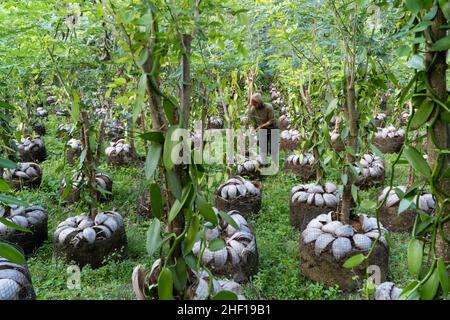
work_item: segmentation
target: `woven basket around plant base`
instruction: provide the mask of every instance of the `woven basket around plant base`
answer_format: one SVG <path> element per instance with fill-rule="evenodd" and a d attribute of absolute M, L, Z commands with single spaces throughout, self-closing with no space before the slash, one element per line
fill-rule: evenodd
<path fill-rule="evenodd" d="M 232 199 L 227 200 L 223 198 L 219 195 L 216 195 L 216 207 L 218 210 L 228 212 L 232 210 L 238 210 L 246 219 L 249 215 L 256 214 L 260 211 L 261 207 L 261 193 L 260 195 L 242 196 Z M 262 192 L 261 188 L 259 192 Z"/>
<path fill-rule="evenodd" d="M 146 192 L 143 192 L 139 198 L 138 206 L 136 212 L 138 215 L 146 217 L 151 219 L 154 218 L 154 215 L 151 208 L 150 197 L 150 196 L 149 192 L 145 191 Z M 167 216 L 168 213 L 167 206 L 163 206 L 162 212 L 163 216 Z"/>
<path fill-rule="evenodd" d="M 72 188 L 72 189 L 68 195 L 62 200 L 62 202 L 67 204 L 71 203 L 75 203 L 79 201 L 81 196 L 80 191 L 80 190 Z M 111 200 L 113 196 L 112 193 L 106 193 L 104 194 L 99 191 L 97 191 L 96 196 L 99 203 L 103 203 L 107 202 Z M 60 197 L 64 191 L 64 188 L 60 187 L 60 192 L 59 190 Z M 109 191 L 112 192 L 112 190 Z"/>
<path fill-rule="evenodd" d="M 80 190 L 71 190 L 71 192 L 63 199 L 63 203 L 75 203 L 79 201 L 80 199 Z M 112 198 L 112 194 L 103 194 L 99 191 L 98 190 L 96 195 L 99 203 L 104 203 L 110 201 Z M 63 191 L 62 189 L 61 193 Z"/>
<path fill-rule="evenodd" d="M 14 244 L 19 247 L 23 249 L 23 252 L 27 255 L 31 254 L 37 250 L 47 239 L 48 235 L 48 218 L 47 216 L 39 223 L 33 225 L 29 228 L 31 232 L 25 232 L 16 230 L 12 230 L 4 235 L 0 235 L 0 241 L 6 241 Z"/>
<path fill-rule="evenodd" d="M 248 179 L 253 180 L 260 180 L 265 176 L 261 175 L 261 170 L 248 171 L 244 169 L 242 172 L 237 172 L 237 175 L 248 178 Z"/>
<path fill-rule="evenodd" d="M 303 231 L 306 227 L 309 222 L 316 217 L 321 214 L 325 214 L 331 211 L 337 211 L 337 205 L 333 207 L 329 207 L 325 206 L 323 207 L 319 207 L 305 203 L 297 203 L 293 204 L 290 200 L 290 221 L 292 225 L 301 231 Z"/>
<path fill-rule="evenodd" d="M 285 139 L 281 139 L 280 147 L 282 150 L 289 151 L 296 150 L 299 148 L 300 142 L 301 141 L 289 140 Z"/>
<path fill-rule="evenodd" d="M 217 270 L 212 264 L 210 267 L 212 273 L 217 276 L 221 276 L 232 279 L 238 283 L 242 283 L 247 281 L 254 275 L 258 272 L 259 264 L 259 257 L 257 248 L 255 254 L 251 254 L 247 255 L 247 261 L 245 262 L 240 261 L 238 265 L 234 266 L 229 262 L 223 267 Z"/>
<path fill-rule="evenodd" d="M 374 121 L 375 123 L 375 127 L 379 128 L 380 127 L 384 124 L 385 120 L 386 119 L 375 119 Z"/>
<path fill-rule="evenodd" d="M 114 253 L 114 258 L 121 259 L 126 258 L 128 249 L 127 248 L 127 240 L 124 227 L 123 225 L 114 232 L 110 238 L 98 240 L 91 244 L 85 241 L 80 242 L 79 246 L 76 247 L 69 243 L 61 243 L 54 241 L 54 255 L 76 263 L 80 267 L 89 265 L 93 268 L 98 268 L 104 265 L 105 261 L 103 261 Z"/>
<path fill-rule="evenodd" d="M 297 176 L 303 181 L 307 181 L 315 179 L 316 175 L 316 173 L 312 166 L 308 164 L 303 165 L 299 164 L 294 164 L 286 161 L 285 164 L 285 170 L 291 172 Z"/>
<path fill-rule="evenodd" d="M 27 264 L 23 265 L 18 265 L 14 264 L 14 266 L 10 264 L 10 261 L 0 256 L 0 270 L 8 270 L 12 269 L 20 272 L 26 277 L 28 281 L 28 285 L 22 288 L 19 294 L 18 300 L 36 300 L 36 295 L 32 283 L 32 279 Z M 13 243 L 6 241 L 2 241 L 16 248 L 20 253 L 25 254 L 21 247 Z"/>
<path fill-rule="evenodd" d="M 46 129 L 44 125 L 45 124 L 37 123 L 35 124 L 34 124 L 32 128 L 35 133 L 41 136 L 45 135 L 46 133 Z"/>
<path fill-rule="evenodd" d="M 305 244 L 300 239 L 300 257 L 301 261 L 300 268 L 302 274 L 307 278 L 313 281 L 321 283 L 330 286 L 339 285 L 339 289 L 347 291 L 352 291 L 361 287 L 363 282 L 366 278 L 366 264 L 364 263 L 357 267 L 352 269 L 343 268 L 343 263 L 349 258 L 355 255 L 363 252 L 354 248 L 344 257 L 341 260 L 337 261 L 330 250 L 323 252 L 318 257 L 315 253 L 315 247 L 314 243 Z M 370 256 L 368 263 L 379 267 L 381 272 L 380 274 L 382 282 L 386 281 L 388 273 L 389 249 L 379 242 Z"/>
<path fill-rule="evenodd" d="M 208 129 L 223 129 L 224 127 L 224 123 L 220 124 L 208 123 L 207 128 Z"/>
<path fill-rule="evenodd" d="M 117 167 L 129 166 L 133 161 L 131 154 L 125 156 L 122 154 L 118 154 L 116 155 L 111 155 L 108 157 L 108 161 L 110 165 Z"/>
<path fill-rule="evenodd" d="M 36 145 L 35 147 L 27 151 L 23 150 L 19 150 L 20 158 L 21 162 L 37 162 L 37 163 L 45 161 L 47 156 L 47 152 L 45 146 L 41 147 L 40 147 Z"/>
<path fill-rule="evenodd" d="M 82 151 L 81 149 L 68 148 L 66 152 L 67 163 L 71 164 L 69 165 L 74 165 L 80 156 Z"/>
<path fill-rule="evenodd" d="M 340 139 L 331 142 L 331 148 L 335 150 L 337 152 L 341 152 L 345 150 L 345 146 L 344 142 Z"/>
<path fill-rule="evenodd" d="M 390 138 L 375 137 L 374 141 L 374 145 L 382 152 L 386 154 L 389 153 L 395 153 L 399 152 L 404 142 L 404 136 L 400 136 L 396 137 Z"/>
<path fill-rule="evenodd" d="M 278 121 L 279 125 L 280 132 L 281 131 L 287 130 L 289 129 L 291 124 L 290 121 L 283 119 L 283 120 L 279 121 L 281 120 Z"/>
<path fill-rule="evenodd" d="M 33 189 L 38 188 L 41 184 L 42 178 L 42 174 L 40 175 L 33 178 L 34 179 L 26 180 L 25 179 L 18 177 L 13 177 L 17 179 L 15 179 L 8 181 L 11 182 L 14 188 L 14 189 L 19 190 L 24 189 L 22 188 L 27 187 Z"/>
<path fill-rule="evenodd" d="M 400 124 L 402 126 L 407 126 L 408 122 L 408 118 L 401 117 Z"/>
<path fill-rule="evenodd" d="M 383 206 L 380 211 L 379 218 L 381 222 L 385 228 L 392 232 L 411 232 L 413 228 L 416 216 L 416 214 L 412 209 L 408 209 L 399 214 L 398 213 L 399 204 L 389 207 Z"/>
<path fill-rule="evenodd" d="M 385 172 L 383 171 L 384 172 L 380 175 L 376 177 L 368 176 L 370 177 L 364 177 L 358 180 L 355 184 L 362 190 L 367 190 L 372 187 L 377 186 L 383 185 L 383 184 L 385 180 Z"/>

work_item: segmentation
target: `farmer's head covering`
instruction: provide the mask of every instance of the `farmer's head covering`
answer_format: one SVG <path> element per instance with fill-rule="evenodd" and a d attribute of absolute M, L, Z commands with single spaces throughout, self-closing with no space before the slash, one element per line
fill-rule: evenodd
<path fill-rule="evenodd" d="M 260 93 L 256 93 L 252 95 L 251 100 L 251 104 L 254 105 L 259 106 L 263 103 L 261 94 Z"/>

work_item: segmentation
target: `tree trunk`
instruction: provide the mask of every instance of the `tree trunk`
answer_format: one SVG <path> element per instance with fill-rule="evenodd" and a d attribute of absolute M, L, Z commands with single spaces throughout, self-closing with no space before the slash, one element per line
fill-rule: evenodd
<path fill-rule="evenodd" d="M 86 157 L 83 164 L 83 175 L 87 178 L 88 184 L 89 196 L 93 199 L 95 204 L 97 202 L 96 179 L 95 177 L 96 173 L 96 169 L 95 162 L 89 136 L 90 125 L 88 115 L 86 111 L 81 111 L 80 115 L 81 117 L 82 129 L 82 133 L 83 144 L 86 151 Z M 97 208 L 93 204 L 89 204 L 89 209 L 91 218 L 94 219 L 97 213 Z"/>
<path fill-rule="evenodd" d="M 160 93 L 161 91 L 159 87 L 160 83 L 159 75 L 154 77 L 148 75 L 152 72 L 153 66 L 153 62 L 152 57 L 154 52 L 157 47 L 157 38 L 158 29 L 157 20 L 156 16 L 152 14 L 153 20 L 151 28 L 152 29 L 151 36 L 149 40 L 148 58 L 145 62 L 142 67 L 147 74 L 147 82 L 146 90 L 149 96 L 149 109 L 150 117 L 152 121 L 152 129 L 158 131 L 166 131 L 168 123 L 162 109 L 162 101 Z"/>
<path fill-rule="evenodd" d="M 409 165 L 408 172 L 408 176 L 407 185 L 406 183 L 407 188 L 411 187 L 413 185 L 415 178 L 415 171 L 413 167 L 414 166 Z M 414 147 L 416 147 L 417 146 L 418 132 L 417 130 L 416 132 L 414 132 L 412 141 L 413 141 L 411 145 Z"/>
<path fill-rule="evenodd" d="M 188 130 L 190 111 L 191 88 L 190 69 L 190 52 L 192 36 L 188 34 L 184 34 L 181 39 L 184 52 L 183 52 L 181 60 L 182 70 L 182 76 L 183 82 L 180 100 L 181 100 L 181 107 L 183 120 L 182 127 Z M 177 215 L 177 216 L 169 226 L 169 231 L 175 233 L 177 237 L 182 233 L 185 227 L 185 213 L 183 212 Z M 188 174 L 185 171 L 186 167 L 183 163 L 179 165 L 176 165 L 174 169 L 177 175 L 182 179 L 185 174 Z M 173 256 L 175 260 L 182 255 L 181 242 L 180 242 L 174 252 Z"/>
<path fill-rule="evenodd" d="M 130 144 L 131 154 L 132 157 L 135 161 L 136 157 L 136 151 L 135 147 L 134 134 L 133 127 L 134 127 L 133 123 L 133 119 L 131 117 L 127 119 L 127 136 Z"/>
<path fill-rule="evenodd" d="M 95 161 L 95 166 L 99 166 L 98 165 L 100 162 L 101 155 L 103 151 L 102 147 L 104 139 L 105 133 L 105 119 L 100 122 L 99 134 L 98 138 L 96 154 Z"/>
<path fill-rule="evenodd" d="M 428 79 L 434 95 L 443 103 L 447 103 L 448 95 L 447 90 L 446 71 L 448 67 L 446 61 L 447 55 L 447 51 L 435 52 L 431 52 L 431 48 L 428 48 L 426 56 L 426 63 L 428 71 Z M 430 164 L 433 168 L 437 160 L 438 154 L 436 147 L 444 149 L 450 147 L 450 125 L 438 118 L 435 124 L 428 132 L 428 155 Z M 446 20 L 441 9 L 439 8 L 431 27 L 431 37 L 434 41 L 438 41 L 446 36 L 446 30 L 444 27 L 446 24 Z M 438 232 L 436 244 L 436 255 L 443 258 L 448 263 L 450 260 L 450 245 L 442 234 Z M 439 178 L 438 187 L 446 193 L 445 197 L 449 197 L 450 183 L 450 178 Z M 443 160 L 442 173 L 450 168 L 450 157 L 446 156 Z M 448 237 L 450 234 L 450 220 L 443 227 L 443 233 Z M 447 204 L 441 214 L 448 216 L 450 211 L 450 205 Z M 443 199 L 438 199 L 437 210 L 442 204 Z M 432 138 L 434 133 L 435 141 Z"/>
<path fill-rule="evenodd" d="M 143 111 L 141 111 L 141 124 L 140 122 L 142 133 L 143 133 L 147 132 L 146 128 L 145 119 L 146 121 L 145 112 Z M 149 153 L 148 152 L 148 146 L 147 141 L 144 140 L 143 143 L 144 141 L 145 154 Z"/>
<path fill-rule="evenodd" d="M 182 34 L 182 46 L 183 50 L 181 66 L 182 66 L 182 82 L 181 100 L 183 116 L 183 120 L 184 128 L 189 129 L 189 117 L 191 106 L 190 102 L 192 89 L 190 69 L 190 60 L 191 48 L 192 36 L 189 34 Z"/>
<path fill-rule="evenodd" d="M 152 80 L 150 76 L 147 76 L 147 92 L 149 96 L 149 109 L 150 117 L 152 121 L 152 129 L 159 131 L 166 131 L 167 127 L 167 123 L 163 114 L 162 113 L 162 108 L 161 97 L 157 91 L 152 87 L 151 82 Z M 157 78 L 154 85 L 159 85 L 159 81 Z M 151 72 L 146 70 L 144 67 L 144 71 Z"/>
<path fill-rule="evenodd" d="M 353 153 L 357 151 L 358 139 L 358 127 L 359 117 L 356 104 L 356 98 L 354 82 L 354 78 L 355 78 L 353 57 L 347 54 L 346 61 L 346 72 L 345 99 L 344 108 L 347 120 L 347 124 L 349 129 L 349 135 L 348 139 L 349 145 L 353 152 L 346 152 L 345 158 L 347 166 L 354 165 L 354 157 Z M 351 192 L 351 188 L 354 182 L 354 178 L 352 173 L 348 167 L 346 167 L 344 171 L 348 178 L 347 184 L 344 186 L 342 204 L 340 215 L 340 221 L 345 224 L 349 224 L 350 212 L 354 209 L 355 205 Z"/>

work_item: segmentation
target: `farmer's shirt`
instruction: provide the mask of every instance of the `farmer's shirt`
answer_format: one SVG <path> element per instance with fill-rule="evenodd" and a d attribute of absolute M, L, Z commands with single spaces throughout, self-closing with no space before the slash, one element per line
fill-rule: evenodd
<path fill-rule="evenodd" d="M 250 109 L 249 107 L 248 116 L 249 122 L 258 126 L 262 125 L 266 123 L 270 120 L 272 120 L 272 124 L 267 127 L 268 128 L 276 128 L 276 122 L 274 118 L 274 111 L 272 105 L 268 103 L 263 103 L 263 108 L 258 108 L 252 105 Z"/>

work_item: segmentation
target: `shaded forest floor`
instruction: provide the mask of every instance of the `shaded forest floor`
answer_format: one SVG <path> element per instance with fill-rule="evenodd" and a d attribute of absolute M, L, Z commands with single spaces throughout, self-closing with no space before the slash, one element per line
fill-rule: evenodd
<path fill-rule="evenodd" d="M 100 165 L 101 170 L 111 175 L 114 182 L 113 191 L 114 197 L 111 202 L 101 205 L 105 210 L 114 208 L 124 214 L 129 247 L 129 257 L 122 261 L 109 261 L 104 267 L 94 270 L 88 267 L 82 269 L 80 279 L 81 289 L 67 289 L 67 283 L 70 275 L 67 271 L 68 263 L 53 257 L 52 236 L 56 227 L 63 219 L 76 214 L 75 206 L 63 206 L 59 205 L 58 188 L 64 172 L 59 172 L 58 168 L 63 163 L 64 139 L 56 138 L 56 128 L 62 119 L 51 116 L 46 122 L 47 134 L 43 138 L 46 144 L 49 156 L 43 164 L 44 175 L 41 188 L 33 191 L 23 190 L 18 194 L 31 203 L 39 204 L 47 208 L 49 216 L 49 232 L 47 242 L 33 255 L 28 260 L 36 293 L 40 299 L 135 299 L 131 286 L 131 276 L 133 268 L 138 264 L 143 264 L 149 267 L 155 258 L 148 256 L 145 248 L 146 233 L 150 220 L 136 214 L 139 198 L 145 189 L 143 169 L 133 167 L 127 168 L 112 168 L 105 164 Z M 260 268 L 258 273 L 245 287 L 247 299 L 365 299 L 362 291 L 349 294 L 341 292 L 337 287 L 325 287 L 307 280 L 299 274 L 299 233 L 289 223 L 289 193 L 291 188 L 300 182 L 295 176 L 284 173 L 282 166 L 280 172 L 274 176 L 264 177 L 263 182 L 263 202 L 261 212 L 250 220 L 256 234 L 260 260 Z M 394 234 L 390 257 L 390 279 L 402 286 L 407 281 L 406 251 L 408 238 L 408 234 Z M 375 200 L 382 188 L 375 188 L 361 194 L 364 203 Z M 406 183 L 407 167 L 403 164 L 397 171 L 395 183 Z M 215 181 L 208 190 L 211 200 L 213 204 L 213 193 L 219 182 Z M 360 209 L 373 215 L 373 208 L 364 208 Z M 393 160 L 394 156 L 386 156 L 387 161 Z M 285 162 L 283 152 L 279 163 Z"/>

